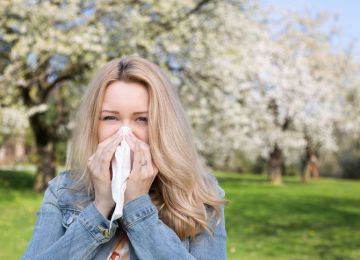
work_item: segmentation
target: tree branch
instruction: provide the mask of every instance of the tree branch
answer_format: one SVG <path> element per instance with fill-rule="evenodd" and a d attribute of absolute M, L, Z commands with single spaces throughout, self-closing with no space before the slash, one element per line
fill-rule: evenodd
<path fill-rule="evenodd" d="M 47 100 L 49 95 L 57 86 L 60 83 L 67 80 L 71 80 L 75 77 L 73 75 L 69 74 L 64 74 L 64 75 L 57 77 L 52 83 L 47 86 L 41 96 L 41 100 L 44 101 L 46 101 Z"/>
<path fill-rule="evenodd" d="M 203 7 L 211 2 L 214 2 L 214 0 L 203 0 L 198 3 L 193 8 L 183 15 L 179 17 L 180 18 L 174 20 L 172 19 L 159 24 L 161 28 L 166 29 L 163 31 L 170 31 L 175 28 L 177 24 L 182 22 L 187 19 L 192 15 L 200 11 Z"/>

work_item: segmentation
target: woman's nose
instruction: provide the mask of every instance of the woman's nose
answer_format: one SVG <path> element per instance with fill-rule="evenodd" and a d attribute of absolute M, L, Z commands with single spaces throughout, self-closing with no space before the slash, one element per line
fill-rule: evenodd
<path fill-rule="evenodd" d="M 128 134 L 129 133 L 131 133 L 136 136 L 136 129 L 134 132 L 134 129 L 128 124 L 121 124 L 118 129 L 118 131 L 121 131 L 122 132 L 124 136 Z"/>

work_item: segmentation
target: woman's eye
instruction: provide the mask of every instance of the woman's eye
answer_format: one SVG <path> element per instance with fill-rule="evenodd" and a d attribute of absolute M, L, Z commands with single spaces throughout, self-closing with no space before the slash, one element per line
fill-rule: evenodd
<path fill-rule="evenodd" d="M 145 117 L 139 117 L 138 119 L 143 122 L 147 122 L 149 120 Z"/>
<path fill-rule="evenodd" d="M 103 116 L 101 119 L 104 121 L 112 121 L 116 120 L 117 122 L 118 118 L 115 116 Z M 146 123 L 148 122 L 148 118 L 146 117 L 138 117 L 137 120 L 142 121 L 140 122 Z"/>
<path fill-rule="evenodd" d="M 103 120 L 116 120 L 118 119 L 114 116 L 105 116 L 104 115 Z"/>

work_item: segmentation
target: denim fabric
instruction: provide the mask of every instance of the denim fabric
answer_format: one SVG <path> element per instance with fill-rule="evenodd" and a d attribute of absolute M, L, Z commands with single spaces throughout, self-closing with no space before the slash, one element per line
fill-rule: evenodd
<path fill-rule="evenodd" d="M 22 259 L 59 259 L 63 260 L 74 259 L 100 259 L 105 260 L 111 251 L 118 236 L 125 231 L 129 239 L 130 260 L 145 259 L 217 259 L 215 260 L 226 259 L 226 234 L 224 218 L 224 207 L 221 208 L 222 216 L 222 222 L 214 229 L 214 240 L 207 231 L 200 232 L 194 239 L 186 238 L 181 241 L 174 231 L 161 221 L 158 215 L 158 211 L 151 200 L 149 194 L 143 195 L 125 204 L 122 217 L 112 225 L 109 231 L 110 222 L 96 208 L 92 197 L 88 196 L 84 190 L 76 190 L 72 188 L 73 181 L 69 172 L 64 172 L 51 180 L 46 191 L 40 208 L 37 213 L 37 219 L 31 240 L 24 254 Z M 219 193 L 224 196 L 224 192 L 219 186 Z M 210 222 L 213 227 L 216 221 L 215 218 Z"/>

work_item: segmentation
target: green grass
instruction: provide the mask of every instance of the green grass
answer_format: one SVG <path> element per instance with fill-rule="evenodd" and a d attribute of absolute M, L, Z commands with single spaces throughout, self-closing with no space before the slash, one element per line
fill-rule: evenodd
<path fill-rule="evenodd" d="M 225 210 L 227 235 L 227 253 L 229 259 L 360 259 L 360 182 L 330 179 L 323 179 L 305 184 L 300 183 L 296 177 L 285 178 L 284 186 L 274 187 L 266 182 L 265 177 L 257 175 L 245 175 L 217 173 L 218 180 L 226 193 L 226 198 L 230 201 Z M 37 195 L 32 192 L 33 176 L 30 172 L 8 171 L 0 171 L 0 259 L 19 259 L 26 247 L 31 235 L 35 221 L 35 214 L 41 202 L 42 195 Z"/>
<path fill-rule="evenodd" d="M 32 187 L 34 179 L 32 174 L 29 172 L 24 172 L 0 171 L 0 207 L 1 211 L 0 218 L 0 259 L 19 259 L 24 251 L 31 236 L 35 220 L 35 213 L 41 202 L 42 196 L 32 192 Z"/>
<path fill-rule="evenodd" d="M 343 180 L 323 179 L 304 184 L 299 182 L 295 177 L 285 179 L 285 184 L 279 187 L 272 186 L 266 182 L 265 177 L 253 175 L 243 175 L 219 173 L 218 177 L 220 183 L 226 192 L 226 197 L 231 201 L 225 210 L 228 237 L 227 250 L 229 259 L 360 259 L 360 182 Z"/>

